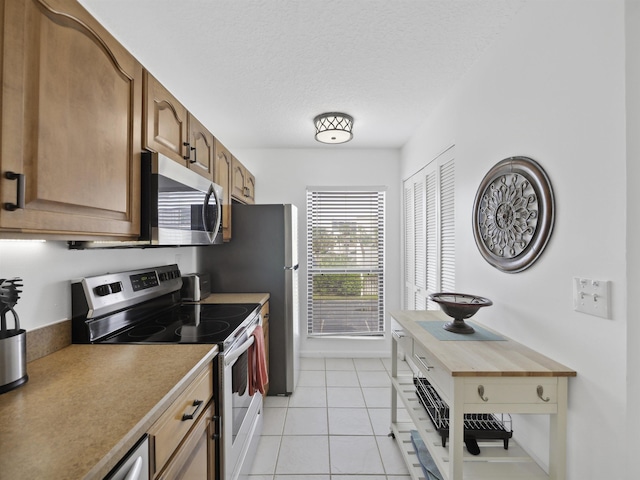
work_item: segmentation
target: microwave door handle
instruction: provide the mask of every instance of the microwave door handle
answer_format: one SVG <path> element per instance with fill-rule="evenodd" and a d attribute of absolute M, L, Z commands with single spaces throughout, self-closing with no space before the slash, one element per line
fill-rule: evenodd
<path fill-rule="evenodd" d="M 253 345 L 255 338 L 254 336 L 250 336 L 248 340 L 239 347 L 224 357 L 224 361 L 225 367 L 232 365 L 244 352 L 249 349 L 251 345 Z"/>
<path fill-rule="evenodd" d="M 211 242 L 214 241 L 220 226 L 221 220 L 221 209 L 220 200 L 217 195 L 215 190 L 212 184 L 209 190 L 205 196 L 203 205 L 202 214 L 202 219 L 203 225 L 208 236 Z M 207 225 L 208 207 L 212 196 L 213 196 L 215 203 L 216 210 L 215 225 L 213 226 L 211 231 L 207 230 Z"/>

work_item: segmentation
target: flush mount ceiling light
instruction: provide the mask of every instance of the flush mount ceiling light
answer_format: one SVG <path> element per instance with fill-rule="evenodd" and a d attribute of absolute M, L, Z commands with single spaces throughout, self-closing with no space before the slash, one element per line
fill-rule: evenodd
<path fill-rule="evenodd" d="M 353 129 L 353 118 L 349 115 L 343 113 L 333 112 L 321 114 L 315 117 L 314 122 L 316 130 L 315 139 L 320 142 L 331 144 L 338 144 L 347 142 L 353 138 L 352 127 Z"/>

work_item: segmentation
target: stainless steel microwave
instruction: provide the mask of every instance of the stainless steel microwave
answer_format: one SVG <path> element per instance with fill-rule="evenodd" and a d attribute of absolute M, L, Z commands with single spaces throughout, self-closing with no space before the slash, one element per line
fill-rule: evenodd
<path fill-rule="evenodd" d="M 186 246 L 219 244 L 223 242 L 221 225 L 222 215 L 221 201 L 223 192 L 222 187 L 160 153 L 143 152 L 141 156 L 141 235 L 137 241 L 109 241 L 69 242 L 70 249 L 98 248 L 114 248 L 168 246 Z"/>

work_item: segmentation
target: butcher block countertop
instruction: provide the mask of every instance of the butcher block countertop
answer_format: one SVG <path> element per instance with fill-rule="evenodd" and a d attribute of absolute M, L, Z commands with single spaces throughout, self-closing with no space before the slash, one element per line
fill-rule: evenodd
<path fill-rule="evenodd" d="M 64 479 L 103 478 L 142 436 L 186 386 L 214 359 L 218 350 L 216 345 L 72 345 L 30 363 L 26 367 L 30 379 L 25 385 L 0 396 L 0 479 Z"/>
<path fill-rule="evenodd" d="M 267 293 L 213 293 L 199 303 L 207 304 L 242 303 L 254 303 L 263 304 L 269 300 L 270 295 Z"/>
<path fill-rule="evenodd" d="M 498 377 L 509 376 L 544 377 L 567 377 L 576 376 L 576 372 L 561 364 L 531 349 L 496 332 L 491 332 L 505 339 L 496 341 L 476 341 L 466 340 L 454 341 L 437 339 L 417 322 L 423 321 L 438 322 L 444 324 L 452 319 L 441 311 L 396 311 L 389 314 L 418 342 L 424 346 L 441 363 L 443 368 L 455 377 L 492 376 Z M 486 327 L 482 326 L 485 330 L 492 331 Z"/>

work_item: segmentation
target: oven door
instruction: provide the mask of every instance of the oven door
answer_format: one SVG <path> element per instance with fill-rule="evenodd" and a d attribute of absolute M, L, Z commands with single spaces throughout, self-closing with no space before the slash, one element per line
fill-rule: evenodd
<path fill-rule="evenodd" d="M 261 432 L 262 422 L 262 395 L 257 391 L 253 396 L 249 395 L 249 380 L 248 369 L 249 349 L 254 342 L 254 337 L 248 334 L 236 343 L 236 346 L 223 356 L 224 370 L 223 397 L 224 409 L 222 413 L 223 436 L 222 447 L 224 461 L 221 468 L 223 480 L 235 480 L 245 477 L 249 472 Z"/>

